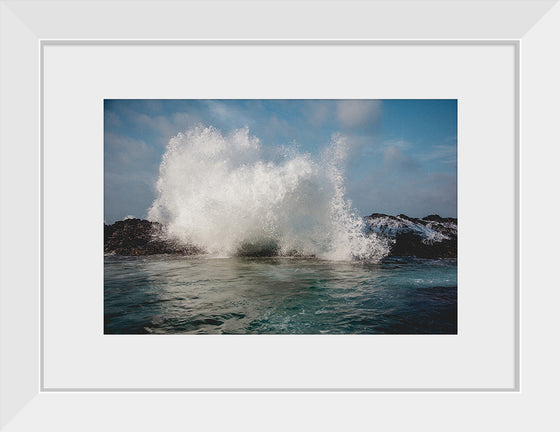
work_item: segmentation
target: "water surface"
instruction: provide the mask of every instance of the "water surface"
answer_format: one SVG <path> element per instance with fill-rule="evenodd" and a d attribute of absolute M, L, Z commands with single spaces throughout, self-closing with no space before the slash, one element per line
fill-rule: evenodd
<path fill-rule="evenodd" d="M 408 258 L 386 258 L 379 263 L 352 261 L 342 262 L 294 258 L 222 258 L 163 256 L 145 257 L 106 256 L 104 297 L 105 315 L 104 334 L 136 334 L 149 333 L 174 334 L 457 334 L 457 261 L 450 259 L 431 260 Z"/>

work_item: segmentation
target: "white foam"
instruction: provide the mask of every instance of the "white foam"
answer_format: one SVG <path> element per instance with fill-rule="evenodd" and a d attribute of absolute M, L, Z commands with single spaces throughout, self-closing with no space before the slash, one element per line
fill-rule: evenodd
<path fill-rule="evenodd" d="M 345 138 L 339 135 L 335 136 L 320 157 L 315 159 L 309 154 L 299 152 L 294 148 L 285 148 L 280 151 L 272 152 L 263 147 L 258 138 L 251 136 L 247 127 L 225 136 L 215 128 L 196 127 L 171 139 L 161 162 L 159 178 L 156 185 L 158 195 L 148 213 L 148 219 L 167 225 L 167 235 L 179 241 L 199 245 L 212 254 L 220 256 L 231 256 L 247 245 L 266 248 L 275 245 L 281 254 L 295 253 L 336 260 L 345 260 L 354 258 L 377 259 L 389 253 L 387 244 L 375 235 L 367 237 L 364 233 L 364 222 L 351 207 L 351 203 L 344 198 L 344 173 L 342 168 L 347 152 Z"/>

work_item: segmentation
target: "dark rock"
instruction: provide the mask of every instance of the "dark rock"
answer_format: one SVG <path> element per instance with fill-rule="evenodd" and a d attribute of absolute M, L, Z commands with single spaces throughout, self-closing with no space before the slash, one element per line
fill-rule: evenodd
<path fill-rule="evenodd" d="M 444 218 L 436 214 L 432 215 L 429 215 L 423 218 L 422 219 L 422 220 L 427 221 L 433 221 L 443 223 L 445 222 L 450 223 L 457 223 L 457 219 L 456 218 L 452 218 L 450 217 Z"/>
<path fill-rule="evenodd" d="M 383 218 L 381 217 L 388 218 L 393 220 L 397 220 L 397 217 L 380 213 L 373 213 L 365 218 L 370 218 L 372 219 L 377 218 Z"/>
<path fill-rule="evenodd" d="M 409 217 L 403 214 L 392 216 L 379 213 L 374 213 L 365 218 L 367 224 L 367 232 L 388 239 L 391 246 L 390 256 L 401 256 L 427 258 L 457 258 L 457 218 L 446 218 L 433 214 L 420 219 Z"/>
<path fill-rule="evenodd" d="M 278 256 L 280 251 L 279 247 L 275 241 L 271 239 L 251 243 L 247 242 L 242 244 L 237 251 L 237 255 L 243 257 L 269 257 Z"/>
<path fill-rule="evenodd" d="M 104 249 L 105 253 L 113 253 L 119 255 L 138 256 L 143 255 L 166 254 L 170 254 L 191 255 L 203 253 L 201 249 L 192 245 L 184 245 L 169 239 L 165 235 L 162 224 L 145 220 L 135 219 L 128 219 L 104 226 Z"/>
<path fill-rule="evenodd" d="M 423 237 L 417 234 L 409 232 L 405 232 L 396 234 L 395 243 L 391 249 L 390 256 L 410 256 L 422 258 L 457 258 L 457 239 L 445 239 L 437 242 L 427 243 L 424 241 Z"/>
<path fill-rule="evenodd" d="M 409 217 L 405 215 L 392 216 L 379 213 L 374 213 L 364 218 L 367 223 L 366 232 L 370 235 L 376 235 L 386 239 L 391 245 L 390 256 L 401 256 L 427 258 L 457 258 L 457 218 L 445 218 L 438 215 L 430 215 L 420 219 Z M 161 254 L 194 255 L 205 253 L 203 249 L 194 245 L 186 245 L 169 238 L 165 235 L 165 229 L 160 223 L 137 219 L 128 219 L 109 225 L 104 224 L 104 252 L 120 255 L 136 256 Z M 276 243 L 272 240 L 253 243 L 244 243 L 237 252 L 238 256 L 252 257 L 277 256 L 280 252 Z M 299 256 L 294 250 L 293 256 Z"/>

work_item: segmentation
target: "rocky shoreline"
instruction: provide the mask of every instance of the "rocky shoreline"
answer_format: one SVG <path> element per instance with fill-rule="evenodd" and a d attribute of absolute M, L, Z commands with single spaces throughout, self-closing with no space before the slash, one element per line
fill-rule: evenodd
<path fill-rule="evenodd" d="M 201 249 L 194 246 L 185 246 L 169 240 L 163 235 L 163 226 L 159 223 L 146 220 L 136 219 L 127 219 L 122 221 L 118 221 L 111 225 L 104 224 L 104 252 L 118 255 L 133 256 L 138 256 L 162 254 L 191 255 L 195 255 L 203 253 Z"/>
<path fill-rule="evenodd" d="M 457 218 L 444 218 L 438 215 L 429 215 L 423 218 L 412 218 L 402 214 L 397 216 L 374 213 L 364 218 L 369 231 L 388 238 L 391 245 L 391 251 L 389 256 L 398 256 L 428 258 L 457 258 Z"/>
<path fill-rule="evenodd" d="M 378 213 L 365 217 L 367 235 L 376 235 L 387 238 L 391 246 L 390 256 L 429 258 L 457 258 L 457 218 L 443 218 L 438 215 L 430 215 L 423 218 L 411 218 L 405 215 L 392 216 Z M 122 221 L 118 221 L 111 225 L 104 224 L 104 253 L 128 256 L 139 256 L 163 254 L 184 255 L 194 255 L 203 254 L 204 250 L 193 245 L 183 245 L 166 238 L 164 234 L 164 228 L 160 223 L 137 219 L 127 219 Z"/>

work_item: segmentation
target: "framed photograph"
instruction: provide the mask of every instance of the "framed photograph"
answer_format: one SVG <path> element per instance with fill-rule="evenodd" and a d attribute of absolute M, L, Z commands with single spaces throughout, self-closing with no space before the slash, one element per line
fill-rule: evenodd
<path fill-rule="evenodd" d="M 104 99 L 104 334 L 341 335 L 362 334 L 457 334 L 457 99 Z"/>
<path fill-rule="evenodd" d="M 550 292 L 554 234 L 534 238 L 543 214 L 552 214 L 546 189 L 555 159 L 549 145 L 558 138 L 552 104 L 559 92 L 557 51 L 560 10 L 555 1 L 451 2 L 303 2 L 175 2 L 169 3 L 37 2 L 1 2 L 2 245 L 1 360 L 1 421 L 6 430 L 77 430 L 87 417 L 92 429 L 166 429 L 184 424 L 220 428 L 243 422 L 245 430 L 259 428 L 286 409 L 310 427 L 345 428 L 371 424 L 371 406 L 380 427 L 446 430 L 459 417 L 465 429 L 558 423 L 551 414 L 533 415 L 553 398 L 555 355 L 550 350 L 556 292 Z M 273 428 L 290 428 L 291 416 L 281 416 Z"/>

